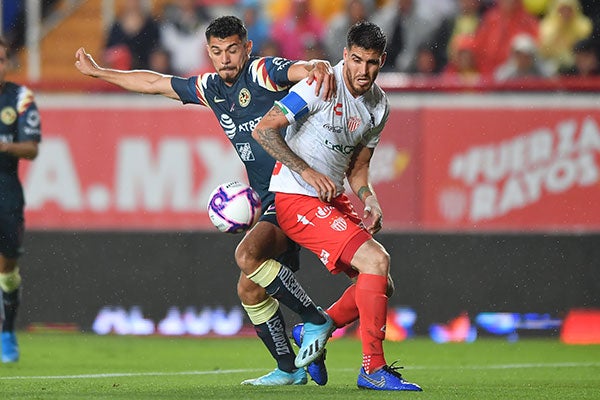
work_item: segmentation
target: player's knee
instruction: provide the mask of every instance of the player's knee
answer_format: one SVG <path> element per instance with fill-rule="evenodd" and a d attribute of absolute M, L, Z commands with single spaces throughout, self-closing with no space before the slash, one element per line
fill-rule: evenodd
<path fill-rule="evenodd" d="M 235 258 L 236 262 L 240 269 L 244 274 L 248 275 L 255 271 L 260 264 L 255 253 L 251 246 L 247 245 L 245 241 L 241 241 L 238 245 L 235 252 Z"/>
<path fill-rule="evenodd" d="M 17 267 L 17 260 L 12 258 L 8 258 L 1 254 L 0 255 L 0 273 L 7 273 L 5 274 L 12 273 Z"/>
<path fill-rule="evenodd" d="M 268 296 L 266 293 L 265 289 L 248 279 L 240 279 L 237 285 L 237 289 L 238 297 L 243 304 L 257 304 L 265 300 Z"/>
<path fill-rule="evenodd" d="M 378 249 L 377 251 L 373 251 L 369 259 L 369 265 L 368 267 L 371 273 L 384 276 L 389 276 L 390 257 L 388 253 L 383 249 Z M 388 280 L 388 286 L 389 284 L 389 278 Z"/>

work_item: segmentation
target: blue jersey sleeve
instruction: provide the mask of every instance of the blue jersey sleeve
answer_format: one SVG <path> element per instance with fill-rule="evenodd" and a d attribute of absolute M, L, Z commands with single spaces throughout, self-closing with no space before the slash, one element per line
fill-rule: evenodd
<path fill-rule="evenodd" d="M 35 102 L 33 93 L 27 87 L 21 87 L 18 92 L 17 103 L 18 121 L 17 142 L 34 141 L 39 142 L 41 139 L 41 121 L 39 112 Z"/>
<path fill-rule="evenodd" d="M 205 96 L 206 83 L 214 74 L 210 73 L 199 76 L 195 76 L 188 78 L 183 78 L 175 76 L 171 78 L 171 86 L 178 95 L 183 104 L 193 103 L 194 104 L 199 104 L 210 108 Z"/>
<path fill-rule="evenodd" d="M 250 72 L 252 76 L 252 79 L 262 87 L 272 91 L 282 91 L 288 89 L 292 84 L 288 78 L 288 69 L 296 62 L 285 58 L 275 57 L 262 57 L 251 61 L 250 68 Z"/>

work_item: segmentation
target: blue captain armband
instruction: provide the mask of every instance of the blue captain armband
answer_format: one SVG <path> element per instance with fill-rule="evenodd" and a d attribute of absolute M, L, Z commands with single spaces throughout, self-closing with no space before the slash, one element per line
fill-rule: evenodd
<path fill-rule="evenodd" d="M 288 120 L 292 122 L 301 118 L 308 113 L 309 110 L 307 102 L 299 95 L 296 92 L 290 91 L 284 98 L 279 101 L 276 101 L 275 104 L 280 107 Z"/>

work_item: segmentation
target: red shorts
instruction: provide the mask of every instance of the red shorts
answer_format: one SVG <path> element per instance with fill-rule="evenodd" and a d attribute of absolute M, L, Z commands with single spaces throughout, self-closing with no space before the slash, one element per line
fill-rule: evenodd
<path fill-rule="evenodd" d="M 361 219 L 355 211 L 347 196 L 343 194 L 333 199 L 330 204 L 324 203 L 317 198 L 303 195 L 283 193 L 277 192 L 275 198 L 278 223 L 290 239 L 316 254 L 329 271 L 334 274 L 344 272 L 351 277 L 358 275 L 357 271 L 351 268 L 351 261 L 358 248 L 373 237 L 365 230 Z"/>

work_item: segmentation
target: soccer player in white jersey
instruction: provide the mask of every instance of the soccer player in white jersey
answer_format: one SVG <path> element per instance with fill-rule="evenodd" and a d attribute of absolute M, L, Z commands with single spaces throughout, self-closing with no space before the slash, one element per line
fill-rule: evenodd
<path fill-rule="evenodd" d="M 341 327 L 359 318 L 363 358 L 357 384 L 360 389 L 422 391 L 418 385 L 404 380 L 395 367 L 387 364 L 383 349 L 387 313 L 390 257 L 385 248 L 371 236 L 382 227 L 382 211 L 369 180 L 370 161 L 389 114 L 389 104 L 385 94 L 374 82 L 385 60 L 386 37 L 378 25 L 368 22 L 359 22 L 350 28 L 342 61 L 333 68 L 337 83 L 337 97 L 333 102 L 318 98 L 306 80 L 296 84 L 284 99 L 278 100 L 253 131 L 253 136 L 278 162 L 274 168 L 270 189 L 276 196 L 275 205 L 280 226 L 291 239 L 316 254 L 332 274 L 343 272 L 356 281 L 327 311 L 337 327 Z M 371 220 L 369 226 L 365 226 L 344 192 L 344 177 L 365 206 L 363 218 Z M 278 133 L 283 127 L 287 129 L 285 140 Z M 325 346 L 326 339 L 317 345 Z"/>

